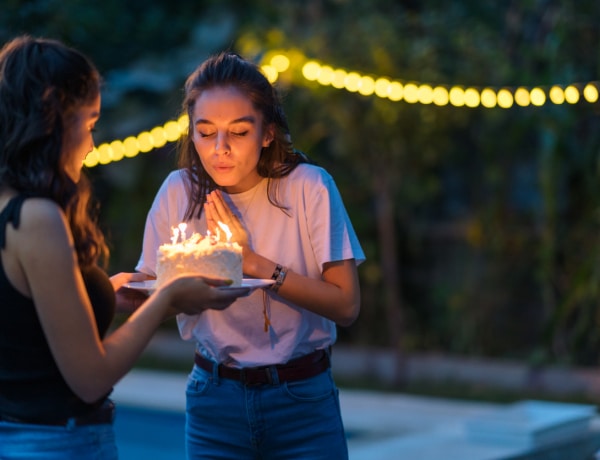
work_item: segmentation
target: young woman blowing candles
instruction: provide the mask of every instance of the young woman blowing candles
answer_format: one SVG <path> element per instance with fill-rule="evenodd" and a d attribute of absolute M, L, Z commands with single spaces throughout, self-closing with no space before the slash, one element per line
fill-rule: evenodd
<path fill-rule="evenodd" d="M 231 240 L 242 246 L 244 277 L 274 280 L 273 284 L 237 301 L 227 310 L 177 316 L 182 339 L 197 341 L 195 364 L 188 379 L 186 435 L 188 459 L 344 459 L 348 456 L 337 391 L 330 369 L 330 350 L 336 339 L 336 325 L 347 326 L 355 321 L 360 309 L 357 266 L 365 258 L 332 177 L 324 170 L 308 162 L 305 156 L 293 149 L 284 112 L 275 90 L 257 66 L 233 53 L 222 53 L 206 60 L 187 78 L 183 110 L 189 117 L 189 130 L 179 147 L 179 170 L 171 172 L 159 190 L 147 218 L 142 255 L 136 269 L 154 276 L 157 248 L 169 240 L 172 228 L 185 220 L 189 231 L 215 234 L 220 221 L 232 232 Z"/>
<path fill-rule="evenodd" d="M 89 459 L 104 460 L 117 458 L 113 427 L 114 406 L 108 397 L 114 384 L 131 368 L 156 329 L 169 314 L 180 312 L 196 315 L 210 309 L 223 310 L 237 297 L 248 293 L 247 289 L 220 290 L 214 287 L 228 284 L 228 280 L 210 280 L 195 276 L 180 276 L 151 295 L 123 325 L 107 336 L 106 332 L 115 310 L 128 300 L 123 284 L 141 278 L 140 274 L 119 274 L 110 279 L 96 263 L 108 253 L 103 237 L 89 212 L 90 190 L 82 172 L 82 162 L 94 146 L 92 132 L 100 114 L 100 78 L 93 64 L 80 53 L 57 41 L 21 36 L 7 43 L 0 52 L 0 459 Z"/>

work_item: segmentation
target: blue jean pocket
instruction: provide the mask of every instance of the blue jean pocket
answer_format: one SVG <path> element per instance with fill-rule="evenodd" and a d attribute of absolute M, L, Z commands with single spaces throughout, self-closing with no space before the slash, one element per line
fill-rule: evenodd
<path fill-rule="evenodd" d="M 194 366 L 192 371 L 188 377 L 186 387 L 186 395 L 191 396 L 197 395 L 197 396 L 205 394 L 210 386 L 212 382 L 212 375 L 200 368 Z"/>
<path fill-rule="evenodd" d="M 288 396 L 295 400 L 300 402 L 321 401 L 336 395 L 337 390 L 329 369 L 316 376 L 302 380 L 297 381 L 285 382 L 283 386 Z"/>

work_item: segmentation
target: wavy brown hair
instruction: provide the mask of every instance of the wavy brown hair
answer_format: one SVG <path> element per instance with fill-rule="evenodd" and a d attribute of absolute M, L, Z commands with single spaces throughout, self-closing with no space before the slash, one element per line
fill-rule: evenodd
<path fill-rule="evenodd" d="M 203 91 L 219 87 L 235 87 L 248 96 L 253 105 L 253 107 L 263 115 L 263 128 L 274 125 L 274 138 L 268 147 L 263 147 L 257 167 L 258 175 L 268 178 L 268 198 L 272 204 L 283 209 L 277 198 L 275 179 L 287 176 L 299 163 L 310 162 L 305 154 L 294 149 L 290 137 L 287 120 L 279 97 L 275 89 L 261 71 L 257 65 L 232 52 L 222 52 L 207 59 L 189 76 L 185 84 L 185 95 L 182 108 L 183 114 L 187 114 L 189 118 L 188 133 L 181 138 L 178 153 L 178 166 L 185 170 L 191 185 L 189 204 L 184 218 L 200 217 L 207 194 L 219 187 L 204 169 L 192 141 L 193 131 L 193 115 L 195 103 Z"/>
<path fill-rule="evenodd" d="M 84 267 L 96 263 L 101 259 L 107 262 L 109 253 L 104 237 L 97 224 L 89 181 L 83 174 L 80 181 L 76 184 L 64 170 L 63 140 L 70 118 L 79 107 L 92 103 L 100 91 L 101 79 L 97 70 L 90 60 L 78 51 L 55 40 L 25 36 L 16 38 L 5 44 L 0 51 L 0 186 L 4 189 L 11 188 L 21 194 L 51 199 L 59 205 L 66 214 L 73 237 L 80 266 Z"/>

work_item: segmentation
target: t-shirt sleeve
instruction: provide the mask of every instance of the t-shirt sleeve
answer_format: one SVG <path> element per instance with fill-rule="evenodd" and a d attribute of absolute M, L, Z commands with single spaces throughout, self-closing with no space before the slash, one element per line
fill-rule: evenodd
<path fill-rule="evenodd" d="M 365 260 L 365 256 L 347 212 L 340 193 L 331 175 L 321 168 L 317 168 L 318 174 L 305 184 L 305 194 L 308 198 L 305 203 L 307 220 L 311 240 L 316 260 L 322 265 L 328 262 L 355 259 L 357 266 Z"/>

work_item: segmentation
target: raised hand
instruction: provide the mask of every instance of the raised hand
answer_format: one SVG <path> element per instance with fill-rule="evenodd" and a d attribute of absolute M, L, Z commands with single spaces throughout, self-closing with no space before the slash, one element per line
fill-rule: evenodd
<path fill-rule="evenodd" d="M 204 206 L 204 210 L 206 215 L 208 229 L 215 235 L 218 227 L 218 221 L 227 225 L 232 235 L 230 240 L 237 243 L 244 249 L 248 249 L 249 240 L 248 233 L 237 215 L 234 214 L 229 206 L 224 199 L 220 191 L 216 190 L 207 195 L 207 200 Z M 220 228 L 221 241 L 226 241 L 226 236 Z"/>

